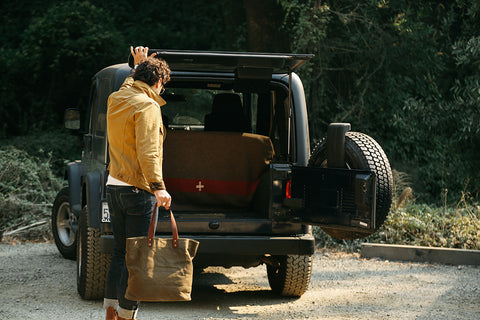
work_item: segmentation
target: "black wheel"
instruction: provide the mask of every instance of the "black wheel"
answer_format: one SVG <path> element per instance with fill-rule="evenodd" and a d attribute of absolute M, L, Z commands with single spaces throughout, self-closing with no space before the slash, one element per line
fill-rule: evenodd
<path fill-rule="evenodd" d="M 111 255 L 103 254 L 99 252 L 100 229 L 89 227 L 88 220 L 89 215 L 87 206 L 84 206 L 80 218 L 79 229 L 77 235 L 78 248 L 77 253 L 77 290 L 81 297 L 88 300 L 95 299 L 100 299 L 104 297 L 105 288 L 108 271 L 110 265 Z"/>
<path fill-rule="evenodd" d="M 390 165 L 387 157 L 380 145 L 372 138 L 365 134 L 357 132 L 347 132 L 345 139 L 345 159 L 347 168 L 356 169 L 365 169 L 370 170 L 375 173 L 377 181 L 376 184 L 376 230 L 383 224 L 390 210 L 393 192 L 393 178 Z M 317 144 L 311 156 L 308 165 L 318 167 L 327 167 L 326 140 L 324 139 Z M 369 235 L 370 233 L 353 232 L 334 230 L 327 227 L 321 229 L 334 238 L 347 240 L 352 239 L 361 238 Z"/>
<path fill-rule="evenodd" d="M 58 193 L 54 201 L 52 212 L 52 231 L 55 243 L 59 251 L 65 258 L 73 260 L 76 258 L 77 242 L 76 232 L 78 225 L 77 217 L 70 211 L 69 192 L 69 188 L 65 187 Z"/>
<path fill-rule="evenodd" d="M 274 293 L 285 297 L 301 297 L 306 291 L 310 282 L 312 270 L 313 259 L 313 255 L 286 255 L 284 256 L 277 256 L 273 257 L 276 265 L 267 264 L 267 270 L 268 280 L 271 288 Z"/>

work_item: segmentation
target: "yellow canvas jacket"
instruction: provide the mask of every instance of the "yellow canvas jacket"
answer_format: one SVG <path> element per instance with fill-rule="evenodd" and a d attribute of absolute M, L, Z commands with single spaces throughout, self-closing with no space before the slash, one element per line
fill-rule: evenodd
<path fill-rule="evenodd" d="M 113 177 L 141 189 L 151 192 L 165 189 L 162 173 L 163 151 L 163 142 L 165 135 L 160 108 L 166 102 L 143 81 L 134 81 L 132 77 L 128 77 L 118 91 L 113 93 L 108 97 L 107 124 L 110 160 L 109 169 L 109 174 Z"/>

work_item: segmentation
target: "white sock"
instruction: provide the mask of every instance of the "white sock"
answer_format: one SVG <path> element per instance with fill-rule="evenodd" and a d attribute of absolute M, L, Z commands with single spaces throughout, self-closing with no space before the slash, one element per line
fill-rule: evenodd
<path fill-rule="evenodd" d="M 112 299 L 104 298 L 104 302 L 103 306 L 105 310 L 106 309 L 109 307 L 113 307 L 116 311 L 118 308 L 118 300 L 116 299 Z"/>
<path fill-rule="evenodd" d="M 120 307 L 118 309 L 118 316 L 122 318 L 129 319 L 135 319 L 138 309 L 133 310 L 125 309 L 124 309 Z"/>

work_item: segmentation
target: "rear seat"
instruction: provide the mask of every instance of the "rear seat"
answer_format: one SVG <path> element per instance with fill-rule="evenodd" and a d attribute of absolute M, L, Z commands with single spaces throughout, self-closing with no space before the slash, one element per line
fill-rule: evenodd
<path fill-rule="evenodd" d="M 248 208 L 251 204 L 254 193 L 260 180 L 268 171 L 268 166 L 273 158 L 274 152 L 270 138 L 265 136 L 246 133 L 169 130 L 164 145 L 164 155 L 163 170 L 166 186 L 173 199 L 172 210 L 197 210 L 219 208 Z"/>

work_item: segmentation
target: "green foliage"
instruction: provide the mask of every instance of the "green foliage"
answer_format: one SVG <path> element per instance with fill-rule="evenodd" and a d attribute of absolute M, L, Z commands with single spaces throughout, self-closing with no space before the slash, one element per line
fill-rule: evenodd
<path fill-rule="evenodd" d="M 63 180 L 66 163 L 80 158 L 80 154 L 77 137 L 72 136 L 63 130 L 55 130 L 47 132 L 36 132 L 26 136 L 21 136 L 10 139 L 0 140 L 0 238 L 3 231 L 10 230 L 50 218 L 52 204 L 57 193 L 65 183 Z M 44 228 L 32 233 L 29 231 L 29 238 L 50 238 L 50 232 Z"/>
<path fill-rule="evenodd" d="M 315 235 L 317 239 L 317 244 L 323 247 L 335 247 L 345 249 L 351 251 L 359 251 L 361 243 L 368 242 L 436 247 L 456 248 L 480 250 L 480 206 L 475 203 L 467 203 L 462 201 L 457 207 L 434 207 L 424 204 L 420 204 L 410 203 L 405 207 L 392 211 L 384 224 L 377 233 L 364 239 L 349 241 L 337 241 L 329 237 L 318 228 L 315 228 Z"/>
<path fill-rule="evenodd" d="M 10 146 L 5 146 L 0 151 L 0 157 L 1 161 L 0 172 L 0 193 L 7 197 L 15 195 L 35 203 L 47 202 L 51 200 L 58 188 L 58 183 L 51 171 L 49 163 L 42 162 L 40 159 L 30 156 L 25 152 Z"/>
<path fill-rule="evenodd" d="M 19 133 L 19 127 L 23 125 L 22 120 L 20 116 L 22 112 L 21 104 L 17 96 L 18 85 L 15 80 L 19 78 L 14 73 L 9 71 L 15 64 L 12 57 L 15 57 L 15 51 L 5 47 L 0 47 L 0 65 L 4 66 L 5 70 L 4 72 L 0 73 L 0 83 L 3 83 L 0 87 L 0 113 L 2 116 L 2 120 L 0 123 L 0 137 L 5 137 L 9 133 Z"/>
<path fill-rule="evenodd" d="M 472 0 L 443 3 L 434 0 L 425 2 L 397 1 L 309 1 L 281 0 L 286 12 L 286 23 L 291 24 L 293 51 L 317 54 L 310 67 L 301 70 L 305 84 L 310 118 L 310 131 L 313 143 L 325 134 L 329 122 L 351 122 L 354 130 L 364 132 L 375 138 L 384 148 L 394 167 L 411 175 L 415 195 L 425 201 L 441 202 L 447 193 L 450 200 L 458 199 L 465 186 L 474 194 L 480 191 L 480 159 L 475 155 L 480 145 L 480 127 L 478 107 L 480 103 L 479 40 L 479 27 L 480 5 Z M 317 33 L 311 33 L 310 29 L 316 29 Z"/>
<path fill-rule="evenodd" d="M 0 233 L 6 230 L 11 229 L 37 221 L 41 218 L 45 218 L 49 216 L 51 205 L 58 191 L 62 185 L 61 179 L 55 177 L 51 171 L 50 164 L 39 158 L 32 156 L 27 153 L 12 146 L 1 146 L 0 152 Z"/>
<path fill-rule="evenodd" d="M 129 17 L 122 21 L 117 19 L 118 29 L 124 33 L 128 43 L 134 45 L 144 45 L 157 48 L 178 49 L 217 50 L 224 48 L 225 38 L 223 14 L 222 13 L 222 6 L 219 2 L 213 4 L 209 1 L 205 0 L 198 0 L 193 3 L 190 1 L 162 1 L 161 5 L 154 1 L 140 2 L 133 4 L 134 10 L 129 13 Z M 103 7 L 110 11 L 114 7 L 118 6 L 117 1 L 105 1 L 109 4 Z"/>
<path fill-rule="evenodd" d="M 65 108 L 84 105 L 87 103 L 91 76 L 105 66 L 121 60 L 122 54 L 121 48 L 126 51 L 122 44 L 122 35 L 113 28 L 112 21 L 107 13 L 86 1 L 64 1 L 49 7 L 47 1 L 43 6 L 27 3 L 25 8 L 19 3 L 15 6 L 3 5 L 6 10 L 1 17 L 0 24 L 20 11 L 28 22 L 23 29 L 18 28 L 15 32 L 0 36 L 3 44 L 5 38 L 13 38 L 0 52 L 0 62 L 4 62 L 5 70 L 0 77 L 2 84 L 2 94 L 0 100 L 0 113 L 7 115 L 0 131 L 0 137 L 23 134 L 34 129 L 38 130 L 47 128 L 53 124 L 59 123 Z M 25 23 L 19 20 L 17 28 Z"/>
<path fill-rule="evenodd" d="M 58 119 L 66 107 L 87 104 L 91 76 L 106 65 L 121 61 L 127 48 L 119 46 L 122 42 L 122 35 L 114 28 L 112 20 L 104 10 L 98 8 L 86 1 L 67 1 L 53 6 L 42 15 L 33 19 L 28 28 L 24 31 L 21 48 L 22 57 L 26 58 L 24 62 L 29 71 L 31 78 L 27 83 L 32 89 L 27 92 L 36 97 L 31 99 L 33 114 L 37 116 L 35 120 L 44 119 L 46 123 L 52 123 L 49 118 Z"/>
<path fill-rule="evenodd" d="M 394 182 L 394 197 L 391 210 L 383 226 L 374 234 L 362 239 L 346 241 L 333 239 L 326 234 L 319 228 L 315 227 L 314 232 L 318 245 L 327 248 L 336 248 L 349 251 L 360 251 L 362 243 L 367 242 L 436 247 L 471 249 L 480 249 L 480 206 L 474 197 L 467 193 L 462 193 L 462 196 L 456 205 L 450 205 L 445 201 L 443 207 L 424 204 L 417 204 L 411 193 L 411 177 L 405 173 L 393 170 Z"/>
<path fill-rule="evenodd" d="M 57 128 L 44 132 L 40 131 L 31 133 L 24 136 L 18 136 L 8 139 L 4 139 L 0 140 L 0 149 L 7 148 L 12 148 L 20 150 L 33 159 L 37 159 L 44 163 L 48 163 L 53 174 L 57 177 L 63 177 L 65 170 L 65 164 L 76 159 L 80 159 L 81 155 L 81 149 L 79 137 L 69 134 L 65 129 L 61 130 Z"/>

